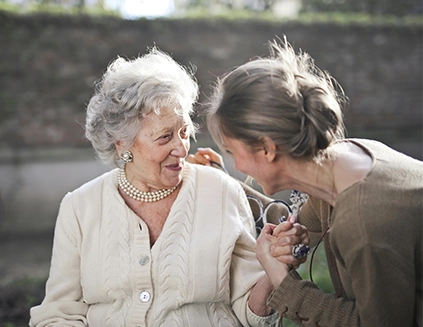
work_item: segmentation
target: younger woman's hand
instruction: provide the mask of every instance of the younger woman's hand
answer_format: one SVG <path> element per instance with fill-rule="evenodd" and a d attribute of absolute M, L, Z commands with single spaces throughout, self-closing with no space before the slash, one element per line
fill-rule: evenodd
<path fill-rule="evenodd" d="M 308 245 L 310 241 L 306 227 L 303 226 L 296 222 L 296 216 L 291 216 L 288 220 L 276 226 L 273 231 L 273 236 L 278 239 L 271 245 L 270 251 L 271 255 L 281 262 L 289 265 L 294 268 L 298 268 L 300 264 L 304 263 L 307 259 L 307 255 L 301 258 L 295 258 L 292 254 L 292 250 L 295 245 L 300 244 Z"/>
<path fill-rule="evenodd" d="M 215 162 L 221 166 L 224 167 L 222 156 L 212 149 L 208 147 L 209 148 L 198 148 L 196 153 L 188 155 L 187 159 L 186 160 L 191 163 L 195 164 L 199 164 L 207 166 L 211 166 L 210 162 L 212 161 Z"/>
<path fill-rule="evenodd" d="M 255 248 L 256 256 L 266 273 L 274 288 L 278 288 L 281 283 L 288 273 L 289 271 L 289 267 L 274 257 L 271 253 L 271 248 L 277 241 L 277 237 L 273 235 L 274 231 L 277 226 L 273 224 L 266 224 L 263 228 L 257 240 Z"/>

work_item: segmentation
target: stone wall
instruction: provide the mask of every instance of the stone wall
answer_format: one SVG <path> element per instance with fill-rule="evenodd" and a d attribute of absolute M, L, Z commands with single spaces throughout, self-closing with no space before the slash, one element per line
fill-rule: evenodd
<path fill-rule="evenodd" d="M 293 23 L 242 22 L 215 20 L 156 20 L 124 21 L 113 18 L 100 18 L 57 16 L 9 16 L 3 13 L 0 18 L 0 146 L 86 146 L 86 142 L 82 136 L 80 124 L 84 121 L 85 105 L 92 93 L 94 81 L 100 77 L 106 66 L 116 56 L 132 57 L 145 52 L 146 48 L 155 44 L 163 50 L 172 54 L 175 59 L 187 65 L 191 63 L 197 66 L 197 75 L 203 95 L 209 94 L 209 84 L 226 70 L 244 62 L 253 57 L 267 54 L 266 41 L 285 34 L 296 49 L 300 48 L 310 53 L 321 68 L 329 71 L 342 84 L 351 100 L 351 107 L 346 113 L 346 123 L 350 133 L 354 135 L 374 131 L 394 140 L 413 137 L 421 141 L 422 105 L 422 27 L 364 26 L 326 24 L 304 25 Z"/>
<path fill-rule="evenodd" d="M 401 26 L 320 24 L 309 25 L 296 22 L 272 23 L 261 21 L 198 20 L 153 20 L 125 21 L 114 18 L 74 16 L 15 16 L 0 12 L 0 175 L 0 190 L 5 209 L 2 220 L 6 230 L 20 230 L 31 227 L 26 222 L 34 216 L 45 216 L 46 222 L 41 229 L 52 227 L 60 196 L 90 176 L 78 178 L 81 174 L 76 169 L 71 183 L 59 182 L 60 175 L 69 171 L 65 167 L 55 175 L 45 170 L 49 163 L 78 162 L 78 155 L 56 155 L 64 152 L 89 151 L 89 145 L 83 136 L 84 108 L 93 91 L 93 84 L 101 75 L 108 63 L 117 56 L 134 57 L 154 45 L 171 54 L 178 61 L 186 65 L 194 64 L 197 68 L 197 78 L 201 87 L 201 102 L 209 95 L 209 85 L 228 69 L 255 57 L 268 54 L 266 41 L 285 34 L 296 49 L 303 49 L 311 54 L 320 68 L 327 70 L 341 83 L 350 99 L 351 104 L 345 116 L 349 137 L 368 137 L 378 139 L 418 159 L 422 159 L 422 28 Z M 52 183 L 42 186 L 55 195 L 48 204 L 50 209 L 43 208 L 43 193 L 36 190 L 37 181 L 42 178 L 26 164 L 46 163 L 41 173 Z M 200 138 L 207 139 L 207 131 L 204 127 Z M 23 212 L 22 199 L 30 203 Z M 28 176 L 23 177 L 23 167 L 27 167 Z M 55 187 L 60 187 L 61 192 L 54 192 Z"/>

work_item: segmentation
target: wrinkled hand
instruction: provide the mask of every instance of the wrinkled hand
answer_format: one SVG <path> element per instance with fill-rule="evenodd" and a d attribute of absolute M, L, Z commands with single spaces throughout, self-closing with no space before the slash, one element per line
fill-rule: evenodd
<path fill-rule="evenodd" d="M 189 162 L 195 164 L 199 164 L 207 166 L 211 166 L 210 161 L 213 161 L 224 167 L 222 156 L 212 149 L 210 148 L 198 148 L 196 153 L 195 154 L 191 154 L 185 159 Z"/>
<path fill-rule="evenodd" d="M 289 271 L 289 267 L 285 264 L 280 261 L 271 254 L 271 247 L 275 245 L 278 241 L 278 237 L 273 235 L 274 231 L 277 226 L 269 223 L 264 226 L 257 240 L 255 248 L 256 256 L 266 273 L 272 284 L 275 289 L 278 288 L 281 283 Z"/>
<path fill-rule="evenodd" d="M 288 220 L 276 226 L 273 230 L 272 236 L 276 238 L 276 241 L 273 242 L 270 248 L 270 254 L 279 261 L 286 264 L 290 265 L 294 268 L 298 268 L 301 264 L 305 262 L 307 258 L 307 256 L 297 259 L 292 256 L 292 250 L 295 244 L 303 244 L 308 245 L 310 241 L 306 227 L 303 226 L 296 222 L 296 215 L 291 215 Z"/>

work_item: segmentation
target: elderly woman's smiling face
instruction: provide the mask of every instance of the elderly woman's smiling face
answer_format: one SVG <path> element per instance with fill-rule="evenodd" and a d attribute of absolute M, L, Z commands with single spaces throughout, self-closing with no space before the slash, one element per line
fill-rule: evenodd
<path fill-rule="evenodd" d="M 176 186 L 181 182 L 185 159 L 188 153 L 190 146 L 191 121 L 189 117 L 183 117 L 179 115 L 172 109 L 163 108 L 158 115 L 153 111 L 144 117 L 140 123 L 141 127 L 134 144 L 129 150 L 133 153 L 133 161 L 125 165 L 127 178 L 134 186 L 143 191 L 154 191 L 160 189 L 167 189 Z"/>

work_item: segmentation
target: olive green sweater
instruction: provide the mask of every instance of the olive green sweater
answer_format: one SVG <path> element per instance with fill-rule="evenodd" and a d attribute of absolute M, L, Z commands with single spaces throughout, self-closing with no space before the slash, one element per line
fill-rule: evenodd
<path fill-rule="evenodd" d="M 269 298 L 268 304 L 289 319 L 303 326 L 312 326 L 347 327 L 352 326 L 391 327 L 422 326 L 422 267 L 423 163 L 397 152 L 378 142 L 366 140 L 348 140 L 367 150 L 373 158 L 373 166 L 369 174 L 361 181 L 353 185 L 338 195 L 336 206 L 332 208 L 327 204 L 312 198 L 305 204 L 299 217 L 299 222 L 307 227 L 312 238 L 320 236 L 330 227 L 324 238 L 326 254 L 331 277 L 336 294 L 328 294 L 320 290 L 314 283 L 302 279 L 294 269 Z"/>

